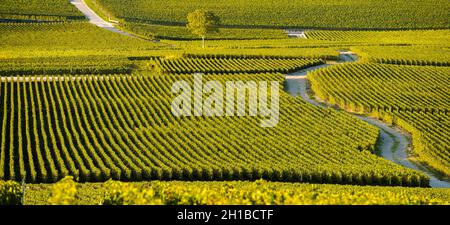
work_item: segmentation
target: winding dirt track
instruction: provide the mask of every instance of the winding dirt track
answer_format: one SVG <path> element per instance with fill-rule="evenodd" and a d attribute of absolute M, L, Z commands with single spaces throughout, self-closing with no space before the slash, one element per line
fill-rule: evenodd
<path fill-rule="evenodd" d="M 109 30 L 113 32 L 118 33 L 123 35 L 132 36 L 134 37 L 134 35 L 128 33 L 120 30 L 116 28 L 110 23 L 104 20 L 99 16 L 90 8 L 88 6 L 84 1 L 85 0 L 70 0 L 71 5 L 72 4 L 88 18 L 90 23 L 91 23 L 99 27 Z"/>
<path fill-rule="evenodd" d="M 409 155 L 408 150 L 411 145 L 410 137 L 406 134 L 397 128 L 394 128 L 376 119 L 349 113 L 357 118 L 377 127 L 380 129 L 380 140 L 378 144 L 378 148 L 380 151 L 380 156 L 399 165 L 423 172 L 430 177 L 430 186 L 438 188 L 450 188 L 450 182 L 439 180 L 433 173 L 421 166 L 417 166 L 408 159 Z M 357 61 L 357 56 L 351 52 L 342 52 L 340 54 L 340 60 L 338 61 L 328 62 L 322 65 L 312 67 L 292 73 L 286 75 L 285 90 L 293 96 L 300 96 L 305 101 L 313 105 L 326 108 L 331 106 L 311 98 L 308 91 L 309 84 L 306 76 L 308 72 L 342 63 Z"/>

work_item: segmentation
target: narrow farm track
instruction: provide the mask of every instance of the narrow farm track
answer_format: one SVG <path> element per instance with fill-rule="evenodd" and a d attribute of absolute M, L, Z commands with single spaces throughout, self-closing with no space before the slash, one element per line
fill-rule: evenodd
<path fill-rule="evenodd" d="M 90 23 L 91 23 L 101 28 L 107 29 L 107 30 L 124 35 L 130 36 L 134 37 L 135 36 L 131 34 L 120 30 L 116 28 L 110 23 L 104 20 L 93 11 L 84 1 L 85 0 L 70 0 L 71 5 L 72 4 L 88 18 Z"/>
<path fill-rule="evenodd" d="M 408 150 L 411 145 L 411 141 L 409 136 L 397 128 L 394 128 L 376 119 L 354 114 L 350 114 L 357 118 L 377 127 L 380 129 L 380 140 L 378 144 L 378 148 L 380 152 L 380 156 L 399 165 L 423 172 L 430 177 L 430 186 L 437 188 L 450 188 L 450 182 L 440 180 L 434 174 L 424 167 L 416 165 L 408 159 L 409 155 Z M 291 96 L 300 96 L 305 101 L 313 105 L 320 107 L 334 107 L 321 102 L 320 102 L 310 97 L 308 88 L 309 84 L 306 76 L 308 72 L 342 63 L 357 61 L 358 57 L 351 52 L 340 52 L 340 56 L 341 60 L 337 61 L 327 62 L 327 64 L 311 67 L 292 73 L 286 75 L 285 89 Z"/>

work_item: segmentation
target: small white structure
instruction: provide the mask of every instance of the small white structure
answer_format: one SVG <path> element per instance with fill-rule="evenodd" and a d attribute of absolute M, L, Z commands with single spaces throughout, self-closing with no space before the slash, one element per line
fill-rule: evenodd
<path fill-rule="evenodd" d="M 302 38 L 307 39 L 306 32 L 305 34 L 305 30 L 285 30 L 286 34 L 287 32 L 288 37 L 293 38 Z"/>

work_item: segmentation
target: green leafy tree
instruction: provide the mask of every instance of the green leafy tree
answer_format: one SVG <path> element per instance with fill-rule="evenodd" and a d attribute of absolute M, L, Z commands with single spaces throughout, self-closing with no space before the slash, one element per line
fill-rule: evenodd
<path fill-rule="evenodd" d="M 210 33 L 214 33 L 218 32 L 218 24 L 220 23 L 220 19 L 211 12 L 203 10 L 196 10 L 196 11 L 189 13 L 187 17 L 187 27 L 193 34 L 201 37 L 202 39 L 202 48 L 206 47 L 205 46 L 205 39 L 206 35 Z"/>

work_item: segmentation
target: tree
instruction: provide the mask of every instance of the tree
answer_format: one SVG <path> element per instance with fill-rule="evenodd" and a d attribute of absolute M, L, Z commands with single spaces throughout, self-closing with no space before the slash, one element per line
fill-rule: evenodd
<path fill-rule="evenodd" d="M 212 13 L 208 11 L 202 10 L 196 10 L 196 11 L 189 13 L 187 17 L 187 27 L 193 34 L 201 37 L 202 39 L 202 48 L 206 47 L 205 46 L 205 38 L 208 33 L 214 33 L 218 32 L 218 25 L 220 22 L 219 18 Z"/>

